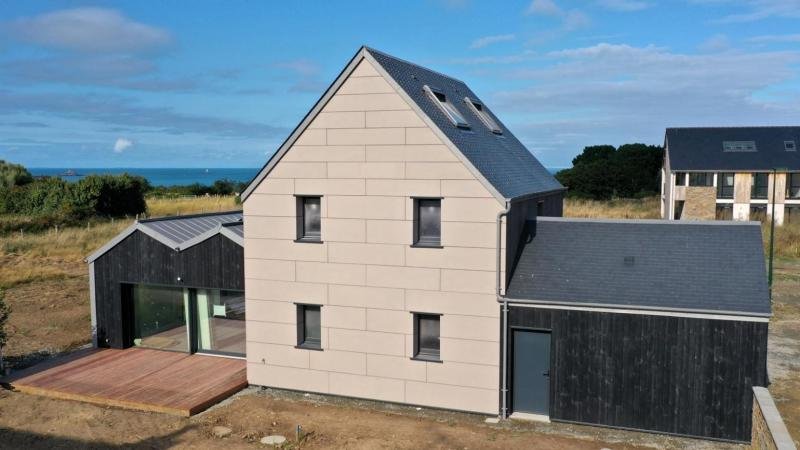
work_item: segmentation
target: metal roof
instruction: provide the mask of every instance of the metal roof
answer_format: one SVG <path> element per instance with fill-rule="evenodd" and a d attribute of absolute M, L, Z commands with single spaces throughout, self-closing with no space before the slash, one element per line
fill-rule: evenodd
<path fill-rule="evenodd" d="M 394 83 L 411 102 L 414 109 L 428 118 L 434 127 L 442 133 L 449 147 L 462 155 L 465 163 L 487 187 L 498 200 L 509 200 L 529 195 L 541 194 L 565 189 L 489 109 L 484 102 L 461 81 L 384 53 L 368 47 L 362 47 L 298 125 L 243 192 L 241 198 L 245 200 L 291 147 L 359 63 L 365 59 L 375 63 L 377 69 L 384 72 L 390 83 Z M 469 123 L 469 129 L 459 128 L 452 124 L 439 108 L 423 91 L 425 84 L 447 96 Z M 484 124 L 482 120 L 464 101 L 465 97 L 479 102 L 487 113 L 500 127 L 502 133 L 496 134 Z"/>
<path fill-rule="evenodd" d="M 507 296 L 513 299 L 525 299 L 557 304 L 743 315 L 750 316 L 769 316 L 771 312 L 760 226 L 757 222 L 708 221 L 608 220 L 541 217 L 529 224 L 535 234 L 524 247 L 508 287 Z"/>
<path fill-rule="evenodd" d="M 103 254 L 110 250 L 135 231 L 140 231 L 144 233 L 176 251 L 182 251 L 207 239 L 217 234 L 222 234 L 243 247 L 243 216 L 242 211 L 231 211 L 214 213 L 178 216 L 141 220 L 136 222 L 89 256 L 86 261 L 91 263 Z"/>
<path fill-rule="evenodd" d="M 770 171 L 775 168 L 795 171 L 800 170 L 800 126 L 767 126 L 763 127 L 709 127 L 687 128 L 667 128 L 665 138 L 671 171 Z M 786 141 L 794 142 L 795 151 L 786 151 Z"/>

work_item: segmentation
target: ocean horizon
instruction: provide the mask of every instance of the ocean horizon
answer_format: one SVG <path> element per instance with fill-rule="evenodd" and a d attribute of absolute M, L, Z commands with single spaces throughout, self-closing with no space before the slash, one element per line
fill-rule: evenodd
<path fill-rule="evenodd" d="M 198 183 L 202 185 L 210 185 L 219 180 L 225 179 L 240 182 L 248 182 L 253 179 L 261 168 L 256 166 L 249 168 L 209 168 L 205 169 L 197 168 L 28 168 L 32 175 L 36 177 L 48 176 L 53 177 L 59 177 L 72 182 L 77 181 L 89 175 L 107 174 L 118 175 L 125 173 L 141 176 L 148 180 L 152 186 L 180 186 Z M 550 173 L 554 173 L 564 168 L 546 168 Z"/>

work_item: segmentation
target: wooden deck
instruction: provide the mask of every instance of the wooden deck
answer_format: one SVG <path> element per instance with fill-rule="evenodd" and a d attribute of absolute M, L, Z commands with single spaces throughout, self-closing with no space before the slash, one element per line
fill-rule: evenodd
<path fill-rule="evenodd" d="M 94 349 L 75 356 L 43 365 L 35 366 L 14 376 L 10 381 L 13 387 L 22 392 L 55 398 L 81 401 L 103 405 L 188 416 L 195 414 L 224 399 L 247 386 L 245 360 L 138 348 L 124 350 L 104 349 Z"/>

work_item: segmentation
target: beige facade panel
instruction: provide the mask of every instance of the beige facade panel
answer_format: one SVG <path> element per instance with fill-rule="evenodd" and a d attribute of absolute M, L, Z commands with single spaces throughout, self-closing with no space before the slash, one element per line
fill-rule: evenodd
<path fill-rule="evenodd" d="M 354 111 L 381 111 L 404 110 L 409 110 L 410 108 L 406 102 L 396 93 L 386 93 L 384 94 L 361 94 L 339 95 L 333 96 L 323 109 L 323 112 Z"/>
<path fill-rule="evenodd" d="M 493 198 L 451 198 L 445 197 L 442 204 L 442 221 L 471 222 L 496 223 L 496 215 L 503 209 L 499 202 Z"/>
<path fill-rule="evenodd" d="M 736 173 L 734 177 L 734 203 L 749 203 L 751 194 L 752 177 L 750 173 Z"/>
<path fill-rule="evenodd" d="M 322 310 L 321 319 L 323 327 L 357 330 L 366 330 L 366 308 L 342 306 L 326 305 Z"/>
<path fill-rule="evenodd" d="M 386 332 L 390 333 L 407 334 L 411 333 L 413 329 L 413 315 L 407 311 L 400 311 L 381 309 L 370 309 L 366 309 L 366 320 L 367 330 L 372 331 Z"/>
<path fill-rule="evenodd" d="M 245 205 L 247 215 L 259 216 L 282 217 L 294 217 L 296 214 L 296 199 L 293 195 L 281 194 L 254 194 L 250 195 L 257 201 L 249 202 Z"/>
<path fill-rule="evenodd" d="M 408 311 L 425 311 L 449 314 L 482 316 L 490 318 L 499 318 L 499 307 L 494 294 L 474 294 L 455 292 L 443 292 L 435 290 L 420 290 L 408 289 L 405 294 L 405 306 Z"/>
<path fill-rule="evenodd" d="M 244 270 L 245 278 L 266 280 L 289 281 L 295 281 L 295 261 L 279 260 L 267 260 L 250 258 L 246 260 Z"/>
<path fill-rule="evenodd" d="M 500 379 L 498 366 L 468 364 L 451 362 L 447 362 L 442 364 L 427 364 L 427 382 L 434 383 L 470 387 L 488 389 L 490 390 L 498 388 Z"/>
<path fill-rule="evenodd" d="M 365 285 L 366 281 L 366 266 L 362 264 L 343 264 L 316 262 L 296 261 L 296 277 L 297 281 L 305 282 L 338 284 L 351 285 Z M 329 243 L 329 247 L 337 246 L 347 244 Z M 333 255 L 333 251 L 329 250 L 329 257 Z"/>
<path fill-rule="evenodd" d="M 405 355 L 405 347 L 404 336 L 399 334 L 365 331 L 344 329 L 330 328 L 328 332 L 329 343 L 325 348 L 355 352 L 399 356 Z"/>
<path fill-rule="evenodd" d="M 465 270 L 443 269 L 441 275 L 442 290 L 446 291 L 472 293 L 491 293 L 495 292 L 496 276 L 496 272 L 483 271 Z"/>
<path fill-rule="evenodd" d="M 309 129 L 325 128 L 329 129 L 344 128 L 363 128 L 365 125 L 365 113 L 361 111 L 356 111 L 352 112 L 323 112 L 317 115 L 309 125 Z"/>
<path fill-rule="evenodd" d="M 296 304 L 285 301 L 279 301 L 261 300 L 246 298 L 246 308 L 247 314 L 253 317 L 267 319 L 271 322 L 294 324 L 296 323 Z"/>
<path fill-rule="evenodd" d="M 472 247 L 492 249 L 493 252 L 496 247 L 496 242 L 497 227 L 495 223 L 456 222 L 443 222 L 441 225 L 441 239 L 443 247 Z M 505 243 L 500 243 L 504 247 Z"/>
<path fill-rule="evenodd" d="M 253 192 L 253 194 L 292 194 L 294 190 L 294 181 L 290 179 L 276 179 L 270 178 L 262 181 Z M 243 207 L 247 208 L 247 201 Z"/>
<path fill-rule="evenodd" d="M 366 235 L 367 221 L 362 219 L 345 219 L 322 218 L 322 239 L 329 242 L 366 242 Z"/>
<path fill-rule="evenodd" d="M 332 162 L 328 164 L 328 176 L 331 178 L 371 178 L 378 179 L 382 178 L 389 179 L 402 179 L 405 175 L 405 164 L 401 162 Z"/>
<path fill-rule="evenodd" d="M 401 267 L 379 266 L 367 266 L 367 286 L 384 287 L 435 290 L 440 289 L 440 269 Z"/>
<path fill-rule="evenodd" d="M 286 389 L 322 393 L 328 393 L 328 372 L 312 370 L 255 363 L 248 363 L 247 370 L 248 382 L 251 384 L 276 387 Z"/>
<path fill-rule="evenodd" d="M 380 75 L 374 67 L 366 60 L 362 60 L 356 67 L 350 75 L 350 78 L 365 77 L 380 77 Z"/>
<path fill-rule="evenodd" d="M 366 191 L 368 195 L 389 196 L 416 197 L 436 197 L 440 196 L 440 184 L 439 180 L 430 180 L 376 179 L 370 179 L 366 181 Z"/>
<path fill-rule="evenodd" d="M 455 247 L 431 248 L 406 247 L 405 265 L 413 267 L 448 268 L 453 269 L 475 270 L 490 271 L 494 272 L 496 268 L 496 253 L 495 249 L 481 248 Z"/>
<path fill-rule="evenodd" d="M 491 414 L 496 414 L 498 409 L 498 394 L 497 389 L 483 389 L 427 383 L 407 381 L 405 402 L 412 404 Z"/>
<path fill-rule="evenodd" d="M 347 352 L 331 350 L 323 351 L 308 351 L 310 354 L 310 368 L 316 370 L 362 375 L 366 375 L 366 355 L 362 353 Z"/>
<path fill-rule="evenodd" d="M 379 219 L 386 219 L 403 220 L 405 217 L 406 199 L 402 197 L 358 196 L 331 196 L 326 198 L 327 204 L 327 217 L 334 218 Z"/>
<path fill-rule="evenodd" d="M 266 216 L 248 215 L 245 225 L 245 234 L 248 239 L 278 239 L 291 240 L 296 238 L 296 218 L 285 216 Z M 245 248 L 245 254 L 247 255 L 249 249 Z M 259 255 L 257 256 L 268 257 L 268 255 Z M 255 209 L 260 210 L 257 206 Z M 254 196 L 259 194 L 251 194 Z"/>
<path fill-rule="evenodd" d="M 768 200 L 771 204 L 773 201 L 773 182 L 777 183 L 774 185 L 775 198 L 775 203 L 784 203 L 786 199 L 786 185 L 787 175 L 784 173 L 777 173 L 777 174 L 769 176 Z M 778 215 L 776 212 L 776 216 Z"/>
<path fill-rule="evenodd" d="M 366 112 L 366 128 L 393 128 L 416 127 L 424 127 L 425 125 L 416 112 L 408 110 L 409 111 L 370 111 Z"/>
<path fill-rule="evenodd" d="M 470 171 L 462 164 L 457 162 L 406 162 L 406 178 L 413 179 L 432 179 L 439 180 L 456 179 L 469 180 L 474 178 Z"/>
<path fill-rule="evenodd" d="M 323 129 L 306 129 L 297 139 L 294 144 L 295 145 L 305 146 L 306 145 L 326 145 L 326 131 Z"/>
<path fill-rule="evenodd" d="M 295 195 L 308 195 L 312 196 L 325 195 L 364 195 L 366 192 L 366 187 L 365 180 L 355 179 L 327 179 L 295 179 Z M 364 164 L 362 163 L 330 163 L 329 167 L 334 164 Z"/>
<path fill-rule="evenodd" d="M 387 220 L 368 220 L 366 224 L 367 226 L 367 242 L 388 244 L 411 245 L 413 238 L 413 221 Z"/>
<path fill-rule="evenodd" d="M 327 165 L 323 162 L 292 162 L 282 161 L 276 165 L 270 173 L 270 177 L 275 179 L 288 178 L 327 178 Z M 244 204 L 253 203 L 248 196 L 248 201 Z"/>
<path fill-rule="evenodd" d="M 392 356 L 369 354 L 367 356 L 367 375 L 378 377 L 400 379 L 416 381 L 426 381 L 426 362 L 413 360 L 406 356 Z"/>
<path fill-rule="evenodd" d="M 337 92 L 337 94 L 374 94 L 395 93 L 395 91 L 383 77 L 377 76 L 373 76 L 369 77 L 351 77 L 344 82 Z"/>
<path fill-rule="evenodd" d="M 749 220 L 750 210 L 750 203 L 734 203 L 733 208 L 733 216 L 734 220 L 745 221 Z"/>
<path fill-rule="evenodd" d="M 310 368 L 310 362 L 309 355 L 313 352 L 299 351 L 291 345 L 280 345 L 263 343 L 251 341 L 247 343 L 247 361 L 251 363 L 273 365 L 288 367 L 302 368 L 306 369 Z"/>
<path fill-rule="evenodd" d="M 332 305 L 336 305 L 401 310 L 404 308 L 404 291 L 399 289 L 330 285 L 328 302 Z"/>
<path fill-rule="evenodd" d="M 257 255 L 263 255 L 273 259 L 307 261 L 317 261 L 322 262 L 327 260 L 327 243 L 310 243 L 294 242 L 290 240 L 264 239 L 255 239 L 245 238 L 245 249 L 249 246 L 248 257 L 254 257 Z"/>
<path fill-rule="evenodd" d="M 453 314 L 450 314 L 442 317 L 440 324 L 440 336 L 448 338 L 466 339 L 498 342 L 500 333 L 500 324 L 496 317 L 483 317 Z"/>
<path fill-rule="evenodd" d="M 494 197 L 481 182 L 474 180 L 442 180 L 441 183 L 442 196 L 447 197 L 461 197 L 494 198 Z"/>
<path fill-rule="evenodd" d="M 716 216 L 716 188 L 711 186 L 706 187 L 694 186 L 686 187 L 686 194 L 684 207 L 681 215 L 681 219 L 690 220 L 714 220 Z"/>
<path fill-rule="evenodd" d="M 418 128 L 405 128 L 406 140 L 405 144 L 414 145 L 437 144 L 442 144 L 442 142 L 434 133 L 430 128 L 424 127 Z"/>
<path fill-rule="evenodd" d="M 249 319 L 246 322 L 246 330 L 247 342 L 257 342 L 271 344 L 275 344 L 291 346 L 297 344 L 297 333 L 295 324 L 291 323 L 263 322 Z"/>
<path fill-rule="evenodd" d="M 332 262 L 354 264 L 382 265 L 380 266 L 393 265 L 400 266 L 404 265 L 405 260 L 404 247 L 399 245 L 363 243 L 336 243 L 333 242 L 329 244 L 328 260 Z"/>
<path fill-rule="evenodd" d="M 320 146 L 300 146 L 296 145 L 292 147 L 291 151 L 286 153 L 282 159 L 282 162 L 314 162 L 337 161 L 344 161 L 363 162 L 366 158 L 366 154 L 365 147 L 360 145 L 348 146 L 336 146 L 332 145 Z M 291 193 L 292 191 L 287 192 L 275 192 L 278 193 Z"/>
<path fill-rule="evenodd" d="M 327 304 L 327 285 L 316 283 L 273 281 L 253 279 L 245 279 L 247 300 L 265 300 L 322 304 Z M 268 317 L 264 317 L 265 321 L 270 319 Z"/>
<path fill-rule="evenodd" d="M 445 365 L 451 362 L 458 362 L 493 366 L 496 370 L 499 365 L 499 354 L 497 342 L 460 339 L 440 337 L 441 355 Z"/>
<path fill-rule="evenodd" d="M 362 398 L 366 398 L 392 402 L 402 402 L 404 399 L 404 382 L 401 380 L 335 373 L 330 373 L 330 394 Z"/>
<path fill-rule="evenodd" d="M 443 145 L 368 145 L 366 148 L 366 157 L 367 161 L 396 161 L 419 162 L 458 162 L 457 158 L 450 149 Z"/>

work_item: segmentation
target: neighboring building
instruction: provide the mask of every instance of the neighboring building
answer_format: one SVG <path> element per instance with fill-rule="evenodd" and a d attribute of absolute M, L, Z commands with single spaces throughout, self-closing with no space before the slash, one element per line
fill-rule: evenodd
<path fill-rule="evenodd" d="M 208 318 L 246 317 L 247 381 L 256 385 L 516 417 L 584 423 L 738 441 L 750 439 L 753 385 L 766 385 L 767 330 L 771 313 L 759 226 L 749 223 L 582 220 L 561 218 L 564 189 L 464 83 L 364 46 L 357 54 L 243 193 L 244 225 L 225 214 L 140 222 L 90 257 L 99 344 L 121 348 L 133 345 L 164 347 L 183 334 L 180 351 L 207 352 Z M 239 291 L 244 281 L 246 309 L 219 301 L 208 289 Z M 135 284 L 141 284 L 149 316 L 137 318 Z M 152 295 L 150 285 L 169 285 L 168 294 Z M 150 324 L 147 333 L 136 332 L 138 323 Z"/>
<path fill-rule="evenodd" d="M 773 187 L 776 225 L 786 222 L 800 222 L 800 127 L 667 128 L 665 138 L 665 158 L 662 173 L 661 212 L 663 218 L 671 220 L 688 219 L 749 220 L 764 220 L 772 215 Z"/>

